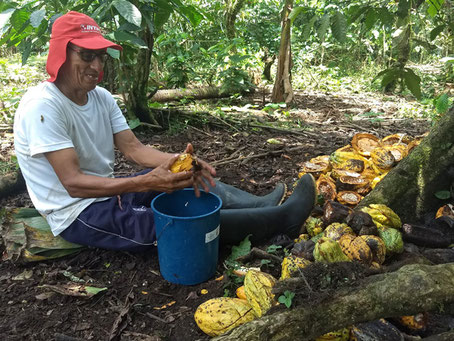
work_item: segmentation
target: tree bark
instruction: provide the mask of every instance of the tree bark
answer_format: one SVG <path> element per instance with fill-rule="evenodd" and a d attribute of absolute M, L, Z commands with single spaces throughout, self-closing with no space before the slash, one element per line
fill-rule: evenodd
<path fill-rule="evenodd" d="M 151 57 L 154 45 L 154 37 L 148 28 L 141 34 L 141 38 L 146 42 L 148 49 L 139 49 L 137 55 L 137 63 L 128 67 L 124 67 L 125 73 L 123 76 L 135 80 L 129 84 L 131 84 L 130 88 L 126 90 L 127 96 L 124 95 L 126 107 L 130 118 L 138 118 L 143 122 L 158 124 L 148 107 L 148 86 L 151 63 Z"/>
<path fill-rule="evenodd" d="M 204 88 L 184 89 L 173 89 L 159 90 L 151 97 L 151 101 L 156 102 L 163 102 L 182 99 L 186 97 L 193 99 L 203 99 L 212 98 L 227 97 L 231 95 L 231 93 L 223 91 L 222 92 L 220 87 L 202 87 Z"/>
<path fill-rule="evenodd" d="M 227 0 L 226 3 L 225 21 L 226 29 L 226 34 L 229 39 L 231 39 L 235 38 L 236 33 L 235 28 L 235 23 L 238 13 L 240 12 L 246 1 L 247 0 Z"/>
<path fill-rule="evenodd" d="M 25 182 L 21 172 L 19 170 L 15 173 L 7 174 L 0 177 L 0 199 L 6 198 L 6 197 L 14 195 L 26 189 Z"/>
<path fill-rule="evenodd" d="M 272 102 L 284 102 L 288 104 L 292 102 L 294 96 L 291 81 L 291 69 L 292 65 L 291 50 L 291 20 L 288 18 L 293 6 L 293 0 L 285 0 L 285 3 L 282 15 L 282 27 L 280 45 L 276 78 L 271 98 Z"/>
<path fill-rule="evenodd" d="M 269 340 L 267 341 L 290 340 L 309 341 L 325 333 L 362 322 L 372 321 L 381 318 L 396 317 L 404 315 L 412 315 L 424 311 L 436 311 L 441 312 L 454 301 L 454 263 L 439 265 L 407 265 L 394 272 L 367 277 L 357 286 L 338 290 L 336 296 L 315 305 L 308 305 L 266 316 L 243 325 L 221 336 L 214 338 L 214 340 L 221 341 L 233 340 L 254 341 Z M 301 286 L 306 286 L 301 278 L 291 280 L 301 280 Z"/>
<path fill-rule="evenodd" d="M 418 146 L 380 181 L 377 185 L 359 204 L 356 209 L 366 206 L 372 203 L 379 203 L 387 205 L 395 211 L 403 221 L 411 223 L 420 222 L 426 213 L 436 210 L 447 202 L 436 198 L 435 194 L 439 191 L 450 189 L 454 179 L 454 134 L 452 134 L 454 127 L 454 106 L 432 128 L 428 136 L 424 138 Z"/>

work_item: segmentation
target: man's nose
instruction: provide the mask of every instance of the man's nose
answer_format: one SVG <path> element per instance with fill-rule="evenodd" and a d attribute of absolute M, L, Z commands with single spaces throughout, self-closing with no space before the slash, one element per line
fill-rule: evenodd
<path fill-rule="evenodd" d="M 92 62 L 91 61 L 90 66 L 100 72 L 101 71 L 103 70 L 104 65 L 104 61 L 102 56 L 96 56 Z"/>

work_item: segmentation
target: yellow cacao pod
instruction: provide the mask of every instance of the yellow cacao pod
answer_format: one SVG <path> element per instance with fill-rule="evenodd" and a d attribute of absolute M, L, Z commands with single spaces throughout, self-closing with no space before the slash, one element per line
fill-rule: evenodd
<path fill-rule="evenodd" d="M 192 169 L 193 165 L 193 157 L 188 153 L 184 153 L 179 155 L 178 159 L 172 164 L 171 169 L 170 167 L 171 172 L 176 173 L 184 171 L 188 171 Z"/>
<path fill-rule="evenodd" d="M 401 221 L 398 215 L 391 209 L 385 205 L 381 204 L 370 204 L 370 205 L 361 209 L 361 211 L 369 214 L 372 218 L 378 229 L 379 228 L 391 228 L 400 229 L 402 225 Z"/>
<path fill-rule="evenodd" d="M 349 259 L 357 261 L 367 265 L 370 265 L 372 261 L 372 253 L 370 248 L 364 239 L 347 234 L 345 234 L 340 238 L 338 242 L 341 247 L 343 252 Z"/>
<path fill-rule="evenodd" d="M 378 137 L 372 134 L 366 133 L 358 133 L 354 135 L 352 139 L 351 144 L 354 150 L 358 153 L 363 156 L 370 156 L 373 149 L 381 145 Z"/>
<path fill-rule="evenodd" d="M 345 328 L 332 332 L 327 333 L 322 335 L 315 339 L 315 341 L 347 341 L 349 340 L 350 332 L 350 328 Z"/>
<path fill-rule="evenodd" d="M 249 270 L 246 275 L 244 279 L 245 294 L 248 302 L 252 307 L 257 317 L 259 317 L 265 314 L 275 303 L 274 294 L 272 294 L 272 289 L 276 283 L 276 279 L 269 274 L 259 271 L 253 270 Z"/>
<path fill-rule="evenodd" d="M 360 237 L 366 242 L 370 249 L 372 253 L 372 262 L 374 262 L 380 265 L 385 261 L 386 253 L 386 246 L 382 239 L 377 236 L 371 235 L 361 235 Z"/>
<path fill-rule="evenodd" d="M 324 233 L 324 237 L 326 237 L 336 241 L 340 239 L 344 234 L 348 234 L 355 235 L 354 231 L 347 224 L 343 223 L 333 223 L 326 227 L 326 228 L 323 233 Z"/>
<path fill-rule="evenodd" d="M 220 335 L 238 326 L 251 321 L 256 318 L 254 311 L 249 303 L 245 300 L 237 298 L 220 297 L 211 299 L 201 304 L 197 309 L 194 315 L 195 322 L 203 332 L 212 337 Z"/>
<path fill-rule="evenodd" d="M 280 280 L 284 280 L 285 279 L 290 278 L 296 275 L 297 276 L 299 272 L 299 269 L 301 269 L 307 266 L 312 263 L 310 261 L 304 258 L 291 255 L 292 256 L 285 257 L 282 263 L 282 268 Z"/>

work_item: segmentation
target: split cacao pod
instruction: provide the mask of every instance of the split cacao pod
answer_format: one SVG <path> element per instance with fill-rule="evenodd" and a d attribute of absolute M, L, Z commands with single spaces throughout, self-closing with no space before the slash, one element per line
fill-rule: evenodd
<path fill-rule="evenodd" d="M 212 337 L 220 335 L 238 326 L 251 321 L 257 317 L 251 305 L 245 300 L 237 298 L 220 297 L 211 299 L 199 305 L 194 315 L 195 322 L 203 332 Z"/>
<path fill-rule="evenodd" d="M 179 155 L 178 159 L 174 162 L 170 168 L 171 172 L 176 173 L 184 171 L 189 171 L 192 169 L 194 160 L 191 154 L 187 153 L 184 153 Z"/>
<path fill-rule="evenodd" d="M 275 278 L 269 274 L 259 271 L 253 270 L 249 270 L 244 279 L 245 294 L 248 302 L 252 307 L 256 316 L 260 317 L 263 315 L 276 303 L 274 297 L 272 290 L 276 282 Z"/>

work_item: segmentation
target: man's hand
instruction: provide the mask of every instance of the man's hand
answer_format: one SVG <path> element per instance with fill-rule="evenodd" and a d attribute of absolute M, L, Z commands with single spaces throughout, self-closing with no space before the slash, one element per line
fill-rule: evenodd
<path fill-rule="evenodd" d="M 194 180 L 192 171 L 186 171 L 175 173 L 173 173 L 169 170 L 173 163 L 177 160 L 179 155 L 174 155 L 176 156 L 171 157 L 168 161 L 152 170 L 152 171 L 141 176 L 136 177 L 138 181 L 140 181 L 143 186 L 147 187 L 151 190 L 162 192 L 170 193 L 175 191 L 181 189 L 188 187 L 193 186 Z"/>
<path fill-rule="evenodd" d="M 209 192 L 209 188 L 207 182 L 214 188 L 215 184 L 213 177 L 217 174 L 214 168 L 206 162 L 197 158 L 198 167 L 194 167 L 194 171 L 192 172 L 193 176 L 193 183 L 192 185 L 194 189 L 196 197 L 200 197 L 200 192 L 199 185 L 207 192 Z M 185 153 L 193 154 L 194 151 L 191 143 L 188 144 L 185 150 Z"/>

